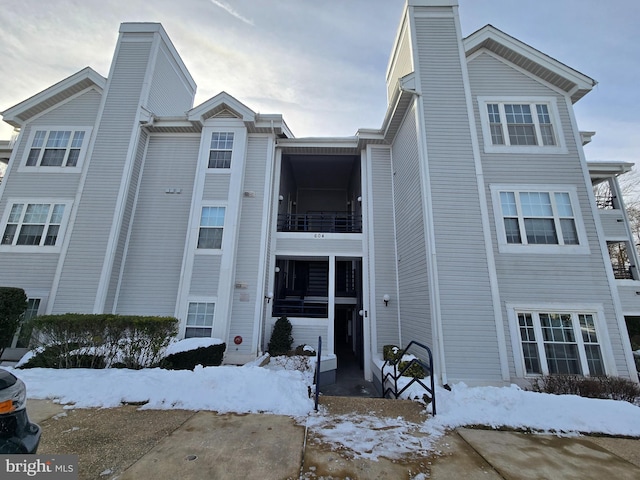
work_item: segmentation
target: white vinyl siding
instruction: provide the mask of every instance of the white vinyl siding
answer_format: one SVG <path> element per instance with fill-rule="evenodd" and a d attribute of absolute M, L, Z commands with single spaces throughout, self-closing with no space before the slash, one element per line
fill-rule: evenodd
<path fill-rule="evenodd" d="M 423 105 L 426 138 L 425 173 L 430 184 L 431 195 L 429 208 L 433 224 L 434 249 L 427 259 L 431 268 L 437 268 L 437 290 L 447 375 L 449 380 L 460 379 L 490 381 L 501 381 L 503 377 L 500 351 L 505 346 L 499 344 L 502 332 L 496 332 L 496 314 L 493 302 L 482 212 L 480 203 L 485 201 L 478 188 L 478 174 L 472 137 L 476 133 L 471 130 L 464 76 L 466 72 L 461 64 L 464 58 L 454 16 L 450 18 L 434 17 L 416 17 L 415 21 L 421 94 L 419 100 Z M 407 209 L 419 208 L 415 201 L 402 205 Z M 399 257 L 400 266 L 406 259 Z M 423 311 L 421 321 L 427 321 Z M 415 6 L 417 16 L 421 9 Z"/>
<path fill-rule="evenodd" d="M 140 128 L 137 117 L 145 80 L 151 47 L 154 38 L 152 34 L 144 34 L 128 40 L 129 35 L 123 34 L 111 72 L 99 126 L 94 133 L 95 138 L 89 167 L 86 171 L 81 198 L 78 204 L 68 248 L 60 275 L 57 292 L 52 300 L 51 313 L 78 312 L 93 312 L 96 305 L 96 296 L 103 293 L 99 289 L 102 271 L 105 266 L 105 255 L 109 255 L 108 246 L 112 235 L 119 235 L 121 218 L 116 218 L 114 230 L 114 215 L 120 215 L 124 210 L 117 209 L 123 200 L 119 196 L 129 190 L 121 191 L 121 187 L 128 184 L 133 166 L 136 145 L 132 145 Z"/>
<path fill-rule="evenodd" d="M 372 189 L 368 194 L 367 203 L 373 203 L 369 210 L 372 214 L 369 223 L 369 229 L 371 233 L 368 258 L 362 260 L 370 263 L 371 273 L 375 275 L 374 281 L 371 285 L 375 287 L 375 291 L 371 292 L 376 307 L 375 324 L 377 345 L 371 346 L 381 352 L 385 344 L 399 345 L 398 316 L 398 308 L 381 308 L 379 301 L 384 294 L 397 295 L 397 265 L 395 253 L 395 239 L 393 195 L 391 156 L 390 148 L 374 146 L 370 148 L 370 163 L 369 176 Z M 428 311 L 428 297 L 424 295 L 416 298 L 425 305 L 425 311 Z M 425 342 L 431 342 L 430 328 L 424 338 Z M 415 133 L 415 122 L 410 122 L 413 128 Z"/>
<path fill-rule="evenodd" d="M 175 135 L 151 135 L 133 212 L 126 221 L 131 224 L 122 270 L 119 290 L 115 312 L 148 315 L 176 315 L 176 294 L 179 283 L 193 187 L 193 180 L 198 157 L 199 137 Z M 166 194 L 167 187 L 181 187 L 181 193 Z M 160 235 L 158 221 L 161 217 L 163 223 Z M 180 168 L 176 168 L 176 159 L 180 159 Z"/>
<path fill-rule="evenodd" d="M 416 131 L 416 109 L 414 105 L 409 111 L 395 139 L 391 154 L 392 159 L 394 212 L 398 284 L 397 288 L 400 323 L 399 341 L 404 347 L 410 340 L 418 340 L 431 344 L 433 338 L 429 281 L 429 266 L 427 262 L 425 231 L 425 215 L 422 198 L 422 186 L 420 170 L 420 161 Z M 376 264 L 379 263 L 378 256 L 388 257 L 395 262 L 393 250 L 384 251 L 380 248 L 376 248 Z M 385 294 L 392 294 L 396 292 L 377 290 L 385 284 L 376 285 L 377 302 Z M 384 326 L 378 324 L 378 329 L 385 332 Z M 393 336 L 389 331 L 387 334 L 392 340 Z M 394 234 L 394 230 L 389 230 L 390 235 Z"/>
<path fill-rule="evenodd" d="M 239 335 L 243 338 L 243 342 L 235 347 L 235 353 L 244 354 L 255 352 L 254 348 L 259 348 L 255 327 L 256 310 L 265 304 L 262 290 L 257 289 L 261 286 L 260 274 L 264 267 L 264 244 L 268 240 L 263 236 L 268 228 L 264 217 L 268 215 L 268 207 L 265 201 L 265 183 L 270 176 L 268 169 L 272 169 L 272 142 L 266 135 L 248 135 L 245 172 L 243 183 L 243 191 L 255 192 L 255 196 L 243 196 L 241 202 L 234 279 L 234 284 L 240 283 L 241 288 L 235 287 L 232 292 L 232 317 L 230 323 L 229 340 Z M 274 274 L 272 269 L 269 273 Z"/>

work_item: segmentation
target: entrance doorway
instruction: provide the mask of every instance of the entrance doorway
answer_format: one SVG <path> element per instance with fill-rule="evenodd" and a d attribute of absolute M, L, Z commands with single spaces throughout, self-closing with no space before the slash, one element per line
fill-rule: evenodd
<path fill-rule="evenodd" d="M 363 308 L 362 279 L 362 258 L 336 258 L 335 271 L 335 284 L 334 331 L 334 352 L 337 358 L 336 383 L 331 385 L 321 386 L 320 390 L 324 395 L 370 397 L 377 396 L 373 383 L 364 381 L 364 318 L 360 313 Z"/>

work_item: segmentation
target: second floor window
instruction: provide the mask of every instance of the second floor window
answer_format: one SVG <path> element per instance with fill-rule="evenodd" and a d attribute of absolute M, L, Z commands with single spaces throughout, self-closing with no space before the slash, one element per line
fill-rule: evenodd
<path fill-rule="evenodd" d="M 233 148 L 234 134 L 233 132 L 213 132 L 212 135 L 209 154 L 208 168 L 230 168 Z"/>
<path fill-rule="evenodd" d="M 222 243 L 223 232 L 225 212 L 225 207 L 207 207 L 202 207 L 200 222 L 200 226 L 197 247 L 199 249 L 221 249 Z"/>
<path fill-rule="evenodd" d="M 514 146 L 518 145 L 533 146 L 555 146 L 556 142 L 548 104 L 512 104 L 490 103 L 487 107 L 491 132 L 492 145 L 509 145 Z"/>
<path fill-rule="evenodd" d="M 87 130 L 84 129 L 80 130 L 36 130 L 32 138 L 26 156 L 25 167 L 77 167 L 81 162 L 89 135 Z"/>
<path fill-rule="evenodd" d="M 32 203 L 13 203 L 2 236 L 1 245 L 18 246 L 55 246 L 58 242 L 65 216 L 66 204 Z"/>
<path fill-rule="evenodd" d="M 578 245 L 579 241 L 570 197 L 568 192 L 525 192 L 501 191 L 500 197 L 507 244 L 529 244 Z"/>
<path fill-rule="evenodd" d="M 537 154 L 560 153 L 567 153 L 559 118 L 558 106 L 555 98 L 551 97 L 528 98 L 524 97 L 505 97 L 501 98 L 483 97 L 478 97 L 485 153 L 532 153 Z"/>

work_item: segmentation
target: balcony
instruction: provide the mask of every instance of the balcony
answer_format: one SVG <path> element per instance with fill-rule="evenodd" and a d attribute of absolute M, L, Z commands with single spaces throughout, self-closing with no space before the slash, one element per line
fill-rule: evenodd
<path fill-rule="evenodd" d="M 318 211 L 301 214 L 279 214 L 277 229 L 280 232 L 309 232 L 332 233 L 362 233 L 362 219 L 361 215 L 349 212 L 328 212 Z"/>

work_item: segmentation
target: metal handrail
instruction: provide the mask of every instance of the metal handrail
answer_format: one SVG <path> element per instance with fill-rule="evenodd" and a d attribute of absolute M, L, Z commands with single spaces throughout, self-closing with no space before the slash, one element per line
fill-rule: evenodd
<path fill-rule="evenodd" d="M 432 353 L 429 347 L 416 341 L 411 341 L 403 351 L 397 356 L 398 360 L 386 360 L 382 368 L 383 377 L 382 378 L 382 397 L 386 398 L 389 393 L 393 394 L 396 399 L 413 384 L 417 383 L 422 386 L 430 397 L 433 415 L 436 416 L 436 406 L 435 381 L 433 367 L 433 358 Z M 398 379 L 415 364 L 419 365 L 429 376 L 430 380 L 430 386 L 425 385 L 420 379 L 413 377 L 402 389 L 398 390 Z M 397 366 L 400 361 L 412 345 L 416 345 L 426 350 L 429 361 L 428 365 L 419 359 L 414 357 L 399 373 Z M 392 386 L 385 389 L 385 385 L 391 376 L 392 382 Z M 384 373 L 387 366 L 393 366 L 393 372 Z"/>
<path fill-rule="evenodd" d="M 318 341 L 317 357 L 316 368 L 316 381 L 315 398 L 315 402 L 314 409 L 317 413 L 318 409 L 319 394 L 320 386 L 321 357 L 322 351 L 322 338 L 323 337 L 319 336 Z"/>

